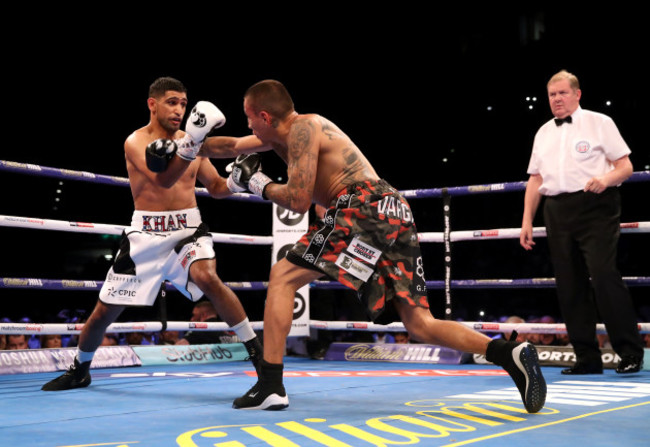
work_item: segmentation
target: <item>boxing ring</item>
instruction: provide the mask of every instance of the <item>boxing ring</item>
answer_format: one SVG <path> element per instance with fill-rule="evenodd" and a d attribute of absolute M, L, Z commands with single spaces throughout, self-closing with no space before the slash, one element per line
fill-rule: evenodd
<path fill-rule="evenodd" d="M 650 413 L 650 376 L 646 354 L 646 371 L 622 377 L 607 368 L 602 376 L 582 376 L 568 380 L 553 366 L 543 366 L 549 390 L 545 408 L 537 414 L 526 414 L 511 378 L 498 367 L 464 355 L 445 357 L 448 353 L 426 345 L 386 346 L 359 343 L 319 360 L 286 356 L 285 381 L 292 405 L 283 412 L 233 411 L 230 403 L 253 384 L 255 375 L 240 344 L 180 349 L 168 347 L 150 357 L 151 347 L 135 347 L 127 354 L 122 347 L 105 348 L 99 368 L 93 361 L 93 383 L 89 388 L 46 394 L 39 388 L 71 363 L 72 348 L 62 349 L 59 358 L 42 360 L 50 350 L 0 351 L 0 367 L 19 363 L 34 366 L 20 372 L 0 373 L 0 395 L 4 401 L 0 426 L 1 445 L 60 446 L 259 446 L 456 445 L 548 445 L 551 438 L 560 444 L 587 440 L 595 446 L 617 443 L 647 443 L 650 436 L 646 426 Z M 452 231 L 454 197 L 524 191 L 525 182 L 402 191 L 415 210 L 419 199 L 442 200 L 443 232 L 420 232 L 420 243 L 441 246 L 442 259 L 429 261 L 423 249 L 425 264 L 443 266 L 444 280 L 427 281 L 428 289 L 443 294 L 442 318 L 456 318 L 456 291 L 553 289 L 554 278 L 454 279 L 454 257 L 458 243 L 519 239 L 519 228 Z M 66 221 L 27 216 L 0 215 L 0 226 L 58 232 L 121 235 L 124 225 Z M 94 277 L 85 280 L 53 278 L 0 277 L 0 290 L 31 289 L 50 291 L 99 291 L 103 282 Z M 127 187 L 128 179 L 0 160 L 0 171 Z M 166 317 L 153 321 L 117 322 L 109 326 L 108 333 L 204 330 L 227 330 L 227 324 L 169 321 Z M 520 323 L 512 324 L 482 319 L 461 319 L 461 323 L 489 335 L 504 332 L 565 334 L 564 324 Z M 0 334 L 78 334 L 84 323 L 2 322 Z M 375 324 L 365 321 L 308 320 L 312 331 L 395 332 L 404 330 L 402 323 Z M 212 233 L 215 244 L 273 246 L 274 237 L 239 234 Z M 261 277 L 259 281 L 223 281 L 240 295 L 252 291 L 263 291 L 268 284 Z M 641 237 L 650 230 L 650 222 L 623 222 L 620 233 Z M 650 284 L 649 276 L 623 276 L 630 289 L 645 290 Z M 337 282 L 317 281 L 309 286 L 312 291 L 343 289 Z M 650 171 L 637 172 L 627 181 L 640 185 L 650 180 Z M 231 198 L 259 206 L 261 198 L 239 193 Z M 58 370 L 38 370 L 41 362 L 55 365 Z M 544 239 L 545 228 L 534 228 L 536 240 Z M 638 323 L 642 333 L 650 333 L 650 323 Z M 254 330 L 263 330 L 263 321 L 252 321 Z M 608 430 L 592 435 L 595 423 Z M 197 196 L 207 196 L 207 191 L 197 187 Z M 598 334 L 605 334 L 604 325 L 598 325 Z"/>

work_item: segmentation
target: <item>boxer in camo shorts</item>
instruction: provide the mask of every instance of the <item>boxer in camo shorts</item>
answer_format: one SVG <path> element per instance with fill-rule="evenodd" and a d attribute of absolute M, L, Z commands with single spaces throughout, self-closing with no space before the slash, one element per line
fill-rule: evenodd
<path fill-rule="evenodd" d="M 402 196 L 382 179 L 356 144 L 334 123 L 319 114 L 298 114 L 286 88 L 279 81 L 263 80 L 250 87 L 244 95 L 244 110 L 252 135 L 241 137 L 209 137 L 203 144 L 200 154 L 214 158 L 235 158 L 226 183 L 232 192 L 249 192 L 303 215 L 314 204 L 327 208 L 323 221 L 315 223 L 285 257 L 274 264 L 271 269 L 264 312 L 264 358 L 260 363 L 257 383 L 246 393 L 233 401 L 233 408 L 240 409 L 280 410 L 289 406 L 289 399 L 283 384 L 283 361 L 287 337 L 291 328 L 296 292 L 302 287 L 326 275 L 358 291 L 373 320 L 389 305 L 393 306 L 413 340 L 486 356 L 487 360 L 504 367 L 519 389 L 526 411 L 537 412 L 543 407 L 546 395 L 546 385 L 539 366 L 535 348 L 532 344 L 492 339 L 455 321 L 435 319 L 429 309 L 417 234 L 410 208 Z M 273 150 L 287 165 L 287 183 L 276 183 L 262 172 L 260 152 Z"/>

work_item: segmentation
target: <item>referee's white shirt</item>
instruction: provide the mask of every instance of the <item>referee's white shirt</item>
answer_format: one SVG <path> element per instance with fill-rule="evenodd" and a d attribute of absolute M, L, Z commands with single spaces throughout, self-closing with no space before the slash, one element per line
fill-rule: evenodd
<path fill-rule="evenodd" d="M 543 181 L 538 191 L 543 195 L 550 196 L 582 190 L 589 179 L 606 173 L 614 168 L 611 162 L 631 153 L 614 122 L 611 118 L 603 114 L 579 108 L 571 115 L 573 123 L 567 123 L 557 126 L 553 118 L 538 130 L 534 140 L 532 153 L 527 172 L 529 174 L 540 174 Z"/>

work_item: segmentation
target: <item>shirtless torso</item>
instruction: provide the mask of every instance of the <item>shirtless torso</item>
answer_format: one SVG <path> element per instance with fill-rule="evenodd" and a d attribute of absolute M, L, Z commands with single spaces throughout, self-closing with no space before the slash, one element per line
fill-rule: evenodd
<path fill-rule="evenodd" d="M 127 139 L 125 143 L 125 156 L 129 180 L 135 209 L 145 211 L 160 211 L 186 209 L 197 207 L 195 186 L 197 181 L 204 185 L 213 198 L 221 198 L 230 195 L 225 183 L 225 179 L 220 176 L 208 158 L 200 157 L 188 164 L 177 157 L 173 158 L 166 172 L 156 174 L 146 167 L 145 150 L 147 145 L 158 138 L 167 138 L 162 136 L 148 125 L 133 132 Z M 179 138 L 184 132 L 179 131 L 172 138 Z"/>
<path fill-rule="evenodd" d="M 369 162 L 359 149 L 344 132 L 333 123 L 320 115 L 311 114 L 307 115 L 298 115 L 293 122 L 290 134 L 294 136 L 288 147 L 275 145 L 274 150 L 287 164 L 289 169 L 293 168 L 293 173 L 307 176 L 315 171 L 315 180 L 313 184 L 313 201 L 323 206 L 328 206 L 332 199 L 343 189 L 349 185 L 364 180 L 378 180 L 377 174 Z M 316 166 L 310 166 L 312 160 L 316 160 Z"/>
<path fill-rule="evenodd" d="M 161 211 L 193 208 L 197 206 L 195 189 L 197 179 L 215 199 L 230 195 L 226 183 L 209 160 L 201 156 L 189 163 L 176 156 L 173 156 L 164 172 L 155 173 L 148 168 L 146 162 L 146 148 L 148 144 L 158 139 L 178 140 L 186 134 L 180 128 L 187 104 L 186 93 L 169 90 L 158 100 L 148 99 L 151 112 L 150 123 L 134 131 L 126 140 L 124 145 L 126 165 L 135 209 L 145 211 Z"/>
<path fill-rule="evenodd" d="M 196 207 L 195 185 L 199 168 L 201 161 L 192 162 L 182 173 L 166 172 L 158 175 L 147 168 L 145 158 L 145 149 L 148 144 L 159 138 L 168 138 L 165 136 L 161 136 L 150 126 L 146 126 L 137 130 L 128 137 L 125 143 L 125 156 L 129 180 L 135 208 L 136 210 L 157 211 L 185 209 Z M 167 175 L 178 176 L 178 180 L 169 187 L 157 177 Z M 179 130 L 176 134 L 182 134 Z"/>

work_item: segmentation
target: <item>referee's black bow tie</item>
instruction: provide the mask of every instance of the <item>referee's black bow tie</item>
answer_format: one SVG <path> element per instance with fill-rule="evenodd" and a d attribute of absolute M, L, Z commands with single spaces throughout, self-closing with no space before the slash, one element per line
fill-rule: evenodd
<path fill-rule="evenodd" d="M 569 123 L 573 122 L 572 121 L 572 117 L 570 116 L 568 116 L 564 118 L 558 118 L 554 119 L 555 122 L 557 126 L 561 126 L 564 122 Z"/>

